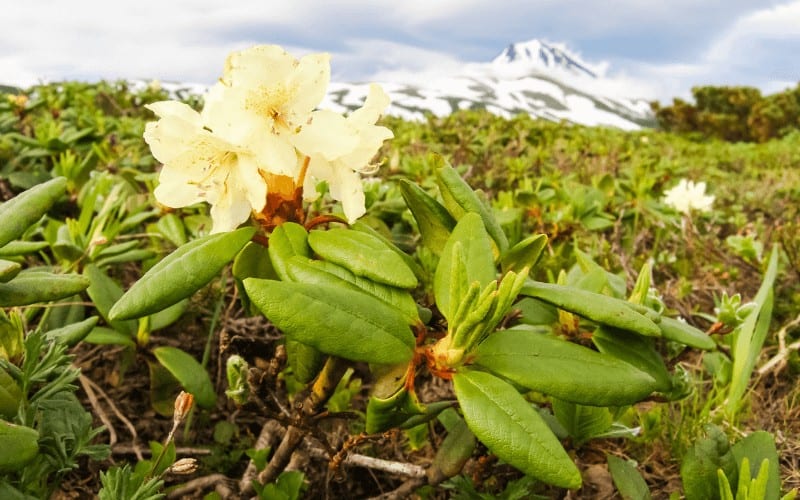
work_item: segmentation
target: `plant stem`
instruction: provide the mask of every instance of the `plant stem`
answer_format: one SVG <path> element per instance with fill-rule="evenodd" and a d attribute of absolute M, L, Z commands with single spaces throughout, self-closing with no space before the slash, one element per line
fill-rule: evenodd
<path fill-rule="evenodd" d="M 329 357 L 313 384 L 308 395 L 299 406 L 300 414 L 297 418 L 299 425 L 290 425 L 280 444 L 265 468 L 256 479 L 262 484 L 266 484 L 275 480 L 288 464 L 294 451 L 303 440 L 307 432 L 303 427 L 305 422 L 319 412 L 327 401 L 331 397 L 347 368 L 347 364 L 339 358 Z M 243 493 L 247 493 L 252 489 L 252 484 L 245 484 L 243 488 Z"/>

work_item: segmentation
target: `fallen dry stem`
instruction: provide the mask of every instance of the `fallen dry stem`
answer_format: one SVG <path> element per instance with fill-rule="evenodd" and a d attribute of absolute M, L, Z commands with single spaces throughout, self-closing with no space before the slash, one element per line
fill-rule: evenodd
<path fill-rule="evenodd" d="M 761 367 L 757 371 L 757 375 L 760 377 L 768 373 L 774 372 L 779 373 L 785 366 L 789 356 L 793 350 L 800 350 L 800 340 L 786 346 L 786 337 L 789 331 L 794 328 L 800 326 L 800 314 L 795 319 L 782 327 L 777 333 L 779 349 L 777 353 L 771 358 Z"/>

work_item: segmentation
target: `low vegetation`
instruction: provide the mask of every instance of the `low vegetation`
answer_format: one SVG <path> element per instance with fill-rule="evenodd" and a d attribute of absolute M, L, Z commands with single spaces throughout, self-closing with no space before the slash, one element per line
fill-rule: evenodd
<path fill-rule="evenodd" d="M 144 105 L 172 98 L 156 85 L 64 82 L 0 95 L 0 450 L 0 498 L 331 498 L 564 498 L 697 498 L 793 498 L 800 485 L 800 138 L 795 124 L 769 121 L 768 100 L 743 89 L 697 90 L 697 106 L 680 103 L 656 111 L 665 130 L 623 131 L 464 112 L 419 123 L 384 117 L 379 123 L 395 134 L 377 153 L 383 164 L 364 183 L 366 214 L 350 225 L 326 182 L 317 187 L 320 196 L 288 222 L 249 222 L 234 231 L 214 234 L 207 204 L 168 209 L 153 194 L 161 167 L 142 138 L 146 123 L 157 119 Z M 697 204 L 674 205 L 665 193 L 679 185 L 704 190 Z M 203 101 L 185 94 L 180 99 L 200 111 Z"/>

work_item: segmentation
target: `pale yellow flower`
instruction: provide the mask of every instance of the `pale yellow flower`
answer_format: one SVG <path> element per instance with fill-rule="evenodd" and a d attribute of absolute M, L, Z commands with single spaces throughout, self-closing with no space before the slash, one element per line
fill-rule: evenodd
<path fill-rule="evenodd" d="M 311 54 L 297 60 L 277 45 L 261 45 L 233 53 L 226 60 L 224 73 L 220 81 L 211 88 L 206 98 L 202 115 L 205 122 L 215 124 L 215 132 L 237 144 L 247 145 L 260 157 L 271 173 L 292 176 L 297 175 L 297 154 L 292 140 L 311 121 L 311 114 L 325 96 L 330 77 L 329 54 Z"/>
<path fill-rule="evenodd" d="M 200 115 L 186 104 L 174 101 L 162 101 L 146 106 L 160 118 L 146 125 L 144 136 L 155 158 L 163 164 L 159 177 L 159 183 L 154 192 L 156 199 L 164 205 L 174 208 L 184 207 L 200 202 L 207 202 L 212 206 L 210 211 L 213 223 L 212 233 L 231 231 L 248 219 L 252 211 L 261 211 L 266 202 L 267 186 L 259 169 L 259 162 L 252 151 L 232 143 L 205 127 Z"/>
<path fill-rule="evenodd" d="M 695 183 L 682 178 L 677 185 L 671 189 L 665 192 L 664 203 L 682 213 L 688 214 L 693 210 L 703 212 L 707 212 L 711 210 L 715 198 L 714 196 L 705 194 L 706 186 L 705 182 Z"/>
<path fill-rule="evenodd" d="M 232 53 L 227 59 L 222 79 L 207 92 L 203 111 L 199 114 L 186 105 L 175 101 L 160 102 L 148 106 L 160 119 L 146 126 L 145 138 L 156 158 L 164 164 L 155 193 L 157 200 L 167 206 L 177 208 L 203 201 L 210 204 L 214 233 L 233 230 L 252 215 L 266 229 L 289 220 L 303 221 L 302 198 L 310 199 L 316 192 L 316 183 L 327 180 L 332 197 L 342 202 L 345 215 L 351 222 L 363 215 L 365 202 L 360 174 L 373 169 L 372 159 L 385 140 L 394 136 L 387 128 L 374 125 L 390 101 L 380 87 L 373 85 L 363 107 L 346 117 L 330 111 L 315 109 L 324 97 L 330 77 L 329 55 L 313 54 L 297 60 L 276 45 L 263 45 Z"/>
<path fill-rule="evenodd" d="M 348 221 L 352 223 L 365 213 L 365 202 L 361 174 L 370 172 L 377 167 L 371 162 L 385 140 L 392 138 L 393 134 L 388 128 L 374 125 L 391 101 L 379 85 L 372 84 L 364 105 L 345 118 L 327 111 L 312 112 L 312 121 L 298 136 L 295 142 L 301 152 L 311 158 L 303 192 L 313 197 L 315 184 L 320 181 L 327 181 L 333 198 L 342 202 L 343 210 Z"/>

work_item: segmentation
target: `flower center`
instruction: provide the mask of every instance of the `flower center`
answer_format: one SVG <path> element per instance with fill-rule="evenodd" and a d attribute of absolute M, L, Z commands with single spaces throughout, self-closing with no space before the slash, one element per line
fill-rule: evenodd
<path fill-rule="evenodd" d="M 246 103 L 247 107 L 256 113 L 268 119 L 272 122 L 272 132 L 276 134 L 289 130 L 290 126 L 289 119 L 290 112 L 289 105 L 294 93 L 285 84 L 280 84 L 269 87 L 265 86 L 260 86 L 249 93 Z"/>

